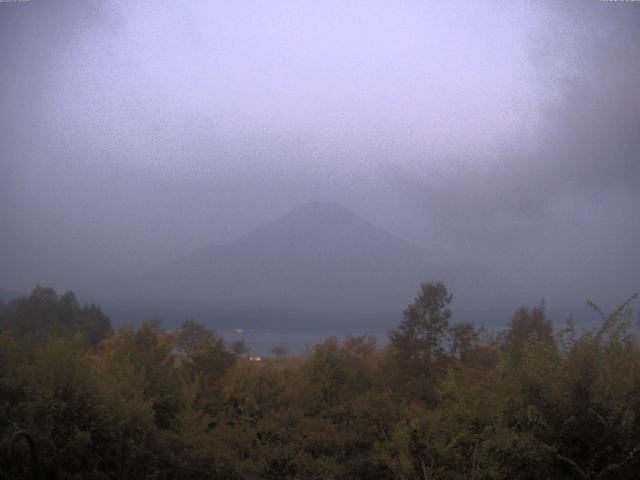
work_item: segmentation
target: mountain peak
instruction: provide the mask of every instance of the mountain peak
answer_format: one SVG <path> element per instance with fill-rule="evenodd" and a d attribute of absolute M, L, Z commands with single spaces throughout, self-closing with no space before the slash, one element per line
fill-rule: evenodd
<path fill-rule="evenodd" d="M 397 311 L 404 306 L 424 273 L 425 266 L 422 251 L 371 223 L 336 202 L 311 202 L 300 205 L 282 216 L 226 244 L 205 247 L 147 278 L 144 283 L 148 292 L 138 294 L 147 298 L 171 299 L 202 305 L 239 305 L 295 312 L 384 312 Z"/>
<path fill-rule="evenodd" d="M 326 201 L 313 201 L 301 204 L 294 208 L 290 213 L 321 214 L 342 214 L 355 215 L 355 214 L 342 205 L 336 202 Z"/>
<path fill-rule="evenodd" d="M 321 228 L 334 227 L 347 224 L 370 224 L 365 220 L 350 210 L 338 203 L 325 201 L 316 201 L 302 204 L 296 207 L 275 221 L 277 223 L 295 224 L 299 226 L 313 224 Z"/>
<path fill-rule="evenodd" d="M 310 253 L 319 248 L 324 248 L 329 245 L 338 245 L 351 248 L 366 248 L 366 245 L 376 244 L 376 252 L 388 248 L 400 248 L 414 250 L 407 242 L 376 226 L 340 204 L 333 202 L 316 201 L 302 204 L 280 217 L 250 232 L 231 243 L 238 244 L 253 243 L 257 249 L 259 244 L 296 244 L 309 249 Z"/>

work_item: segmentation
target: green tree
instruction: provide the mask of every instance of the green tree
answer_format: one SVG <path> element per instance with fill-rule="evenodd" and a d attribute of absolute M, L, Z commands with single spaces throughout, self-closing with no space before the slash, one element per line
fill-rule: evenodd
<path fill-rule="evenodd" d="M 399 327 L 389 333 L 391 344 L 388 375 L 395 391 L 406 398 L 418 398 L 431 403 L 435 401 L 437 376 L 442 373 L 447 361 L 444 355 L 444 342 L 448 333 L 448 322 L 452 314 L 450 307 L 452 296 L 442 282 L 428 282 L 422 284 L 418 295 L 404 312 L 404 318 Z"/>
<path fill-rule="evenodd" d="M 229 350 L 223 339 L 204 325 L 192 320 L 188 320 L 183 323 L 178 331 L 177 346 L 184 354 L 180 364 L 182 374 L 188 383 L 198 383 L 199 391 L 197 396 L 199 404 L 205 407 L 208 414 L 214 416 L 222 407 L 222 380 L 226 372 L 235 364 L 238 354 L 244 349 L 238 349 L 234 352 Z"/>
<path fill-rule="evenodd" d="M 547 318 L 544 301 L 530 309 L 521 305 L 515 312 L 505 333 L 502 335 L 504 347 L 509 351 L 512 356 L 519 357 L 522 355 L 527 346 L 534 344 L 552 345 L 554 343 L 552 322 Z"/>
<path fill-rule="evenodd" d="M 410 362 L 414 362 L 418 364 L 428 364 L 433 356 L 443 352 L 443 341 L 447 335 L 448 321 L 452 314 L 450 307 L 452 296 L 442 282 L 428 282 L 422 284 L 418 295 L 404 312 L 404 319 L 398 328 L 390 332 L 389 337 L 398 355 Z"/>
<path fill-rule="evenodd" d="M 19 340 L 37 343 L 51 337 L 60 337 L 64 336 L 72 338 L 80 345 L 91 348 L 96 347 L 100 341 L 108 337 L 112 332 L 110 320 L 99 307 L 92 304 L 80 306 L 73 292 L 67 292 L 59 297 L 54 289 L 37 286 L 29 297 L 16 299 L 12 301 L 0 310 L 0 331 L 8 331 Z"/>

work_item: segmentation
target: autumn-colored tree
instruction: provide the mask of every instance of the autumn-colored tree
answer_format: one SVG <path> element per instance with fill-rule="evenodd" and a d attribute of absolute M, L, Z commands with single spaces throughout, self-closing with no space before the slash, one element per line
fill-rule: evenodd
<path fill-rule="evenodd" d="M 555 334 L 542 305 L 518 309 L 504 331 L 488 335 L 466 323 L 449 325 L 451 297 L 443 283 L 424 284 L 399 327 L 391 332 L 389 345 L 379 350 L 373 337 L 330 338 L 302 355 L 251 362 L 205 325 L 188 320 L 176 331 L 168 331 L 156 320 L 104 334 L 98 343 L 84 341 L 87 329 L 74 294 L 57 295 L 50 289 L 36 289 L 31 297 L 0 306 L 0 478 L 14 479 L 25 473 L 19 452 L 10 458 L 6 454 L 9 438 L 18 430 L 28 430 L 35 440 L 43 473 L 71 479 L 316 479 L 390 479 L 435 478 L 455 480 L 505 479 L 633 479 L 640 470 L 640 345 L 632 329 L 632 297 L 608 317 L 598 309 L 602 322 L 598 328 L 580 333 L 573 319 Z"/>

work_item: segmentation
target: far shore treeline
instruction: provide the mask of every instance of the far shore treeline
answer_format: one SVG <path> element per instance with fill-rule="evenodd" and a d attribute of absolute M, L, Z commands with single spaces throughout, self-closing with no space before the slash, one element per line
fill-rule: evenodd
<path fill-rule="evenodd" d="M 422 283 L 414 302 L 406 308 L 402 322 L 388 333 L 389 341 L 382 349 L 371 336 L 329 338 L 299 356 L 288 356 L 286 349 L 274 350 L 274 357 L 251 362 L 246 345 L 227 341 L 204 324 L 186 319 L 177 330 L 166 330 L 158 320 L 113 330 L 110 320 L 97 305 L 81 305 L 72 292 L 59 295 L 51 288 L 37 287 L 30 296 L 0 303 L 0 479 L 28 478 L 31 460 L 25 441 L 7 448 L 14 433 L 25 430 L 34 440 L 40 478 L 87 479 L 474 479 L 636 479 L 640 470 L 640 345 L 632 330 L 634 295 L 608 316 L 590 303 L 601 322 L 597 329 L 582 331 L 571 318 L 555 332 L 542 304 L 517 308 L 505 330 L 490 333 L 470 323 L 456 322 L 453 297 L 442 282 Z"/>

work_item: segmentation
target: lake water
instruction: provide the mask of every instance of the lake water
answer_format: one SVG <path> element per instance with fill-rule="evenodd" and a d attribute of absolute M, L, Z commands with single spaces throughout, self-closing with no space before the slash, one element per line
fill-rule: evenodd
<path fill-rule="evenodd" d="M 250 349 L 250 355 L 267 356 L 273 356 L 271 349 L 274 347 L 279 346 L 287 348 L 290 355 L 300 355 L 304 353 L 307 348 L 323 342 L 328 338 L 335 335 L 341 341 L 349 335 L 361 335 L 366 334 L 377 337 L 379 347 L 384 346 L 388 340 L 386 330 L 366 331 L 356 331 L 352 330 L 346 331 L 285 331 L 251 330 L 238 329 L 219 332 L 224 336 L 225 341 L 230 342 L 237 340 L 243 341 Z"/>

